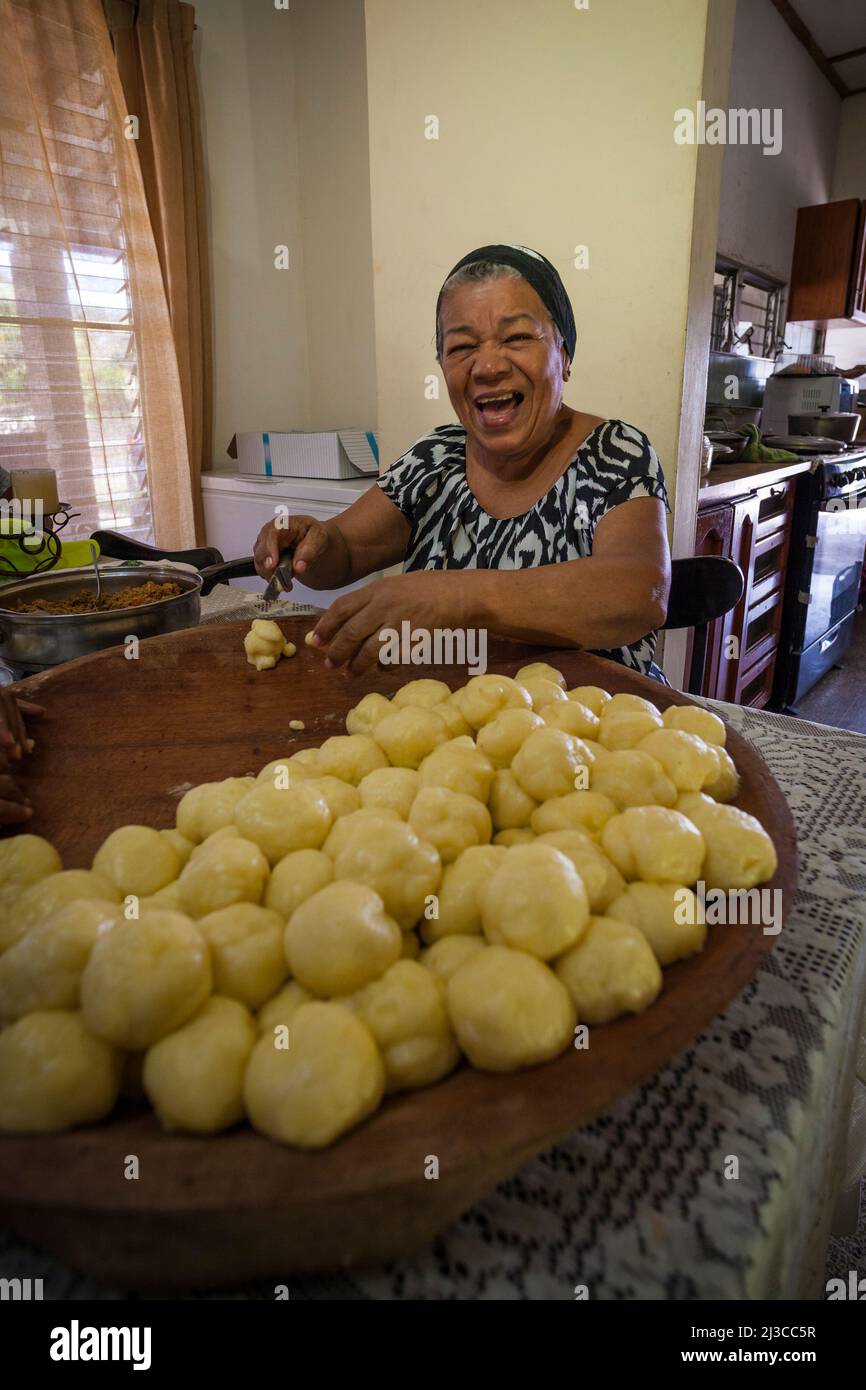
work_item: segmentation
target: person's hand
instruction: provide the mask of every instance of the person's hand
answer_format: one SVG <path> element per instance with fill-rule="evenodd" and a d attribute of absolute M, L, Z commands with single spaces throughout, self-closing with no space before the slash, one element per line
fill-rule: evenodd
<path fill-rule="evenodd" d="M 276 520 L 267 523 L 260 532 L 255 543 L 253 556 L 257 572 L 263 579 L 270 580 L 282 553 L 293 548 L 292 572 L 301 576 L 324 553 L 330 542 L 329 534 L 322 522 L 310 516 L 292 515 L 278 525 Z"/>
<path fill-rule="evenodd" d="M 402 622 L 409 620 L 412 630 L 431 631 L 435 628 L 458 628 L 463 625 L 464 613 L 461 591 L 461 570 L 415 571 L 375 581 L 337 599 L 318 621 L 313 630 L 312 645 L 327 654 L 325 664 L 332 667 L 347 666 L 354 673 L 366 672 L 376 664 L 381 649 L 380 634 L 386 627 L 400 634 Z"/>
<path fill-rule="evenodd" d="M 21 761 L 31 750 L 33 745 L 27 734 L 24 718 L 39 718 L 44 712 L 42 707 L 29 701 L 17 699 L 10 690 L 0 687 L 0 826 L 18 824 L 29 819 L 34 814 L 28 799 L 9 770 L 12 765 Z"/>

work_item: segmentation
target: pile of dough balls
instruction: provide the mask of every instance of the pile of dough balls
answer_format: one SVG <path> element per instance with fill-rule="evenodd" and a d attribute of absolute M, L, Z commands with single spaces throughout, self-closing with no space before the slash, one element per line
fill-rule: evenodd
<path fill-rule="evenodd" d="M 577 1023 L 593 1026 L 648 1008 L 662 989 L 662 968 L 702 950 L 706 932 L 700 912 L 678 913 L 699 880 L 722 890 L 754 888 L 776 872 L 775 846 L 757 820 L 732 805 L 740 784 L 719 717 L 694 706 L 670 706 L 663 714 L 647 699 L 586 686 L 567 691 L 560 671 L 537 662 L 515 676 L 479 675 L 455 692 L 438 679 L 412 680 L 391 698 L 369 693 L 348 713 L 345 734 L 270 762 L 257 774 L 194 786 L 179 803 L 174 829 L 126 825 L 110 833 L 88 869 L 64 870 L 55 849 L 36 835 L 0 840 L 0 1130 L 54 1132 L 106 1118 L 121 1096 L 148 1100 L 165 1130 L 208 1135 L 248 1119 L 262 1134 L 302 1150 L 324 1147 L 374 1113 L 385 1095 L 436 1084 L 461 1062 L 498 1074 L 545 1063 L 573 1044 Z"/>

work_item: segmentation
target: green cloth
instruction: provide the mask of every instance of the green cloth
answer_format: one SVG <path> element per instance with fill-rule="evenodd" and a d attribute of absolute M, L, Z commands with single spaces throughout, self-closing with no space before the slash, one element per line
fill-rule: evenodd
<path fill-rule="evenodd" d="M 757 426 L 752 424 L 743 427 L 743 432 L 747 433 L 749 441 L 741 456 L 742 461 L 752 463 L 770 463 L 783 462 L 797 459 L 798 455 L 782 448 L 773 448 L 765 445 L 762 441 L 761 434 Z"/>

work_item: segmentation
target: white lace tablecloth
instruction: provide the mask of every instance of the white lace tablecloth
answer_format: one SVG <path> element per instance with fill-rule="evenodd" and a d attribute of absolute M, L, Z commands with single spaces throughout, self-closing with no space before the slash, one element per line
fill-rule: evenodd
<path fill-rule="evenodd" d="M 785 928 L 755 979 L 690 1049 L 598 1120 L 528 1165 L 416 1256 L 371 1272 L 289 1281 L 290 1298 L 571 1300 L 576 1285 L 586 1285 L 591 1299 L 718 1299 L 823 1297 L 824 1249 L 845 1132 L 856 1035 L 866 987 L 866 737 L 794 719 L 722 705 L 716 706 L 762 754 L 782 788 L 796 818 L 801 859 L 800 888 Z M 8 1239 L 0 1247 L 1 1273 L 44 1278 L 45 1298 L 123 1297 Z M 214 1297 L 273 1298 L 273 1282 L 223 1291 Z M 739 1158 L 739 1179 L 724 1177 L 726 1156 Z"/>

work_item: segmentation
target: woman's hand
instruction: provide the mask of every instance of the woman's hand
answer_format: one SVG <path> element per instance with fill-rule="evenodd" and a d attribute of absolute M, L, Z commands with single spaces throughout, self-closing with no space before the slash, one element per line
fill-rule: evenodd
<path fill-rule="evenodd" d="M 43 707 L 28 701 L 17 699 L 10 690 L 0 687 L 0 825 L 19 824 L 32 816 L 32 808 L 27 797 L 7 769 L 13 764 L 20 762 L 31 750 L 33 745 L 27 734 L 24 718 L 39 718 L 44 712 Z"/>
<path fill-rule="evenodd" d="M 325 554 L 331 542 L 331 535 L 324 524 L 315 518 L 302 515 L 293 515 L 285 519 L 281 525 L 275 520 L 268 523 L 261 530 L 255 544 L 253 557 L 258 574 L 269 581 L 283 551 L 293 550 L 292 569 L 295 574 L 301 575 Z"/>
<path fill-rule="evenodd" d="M 416 571 L 375 581 L 337 599 L 319 620 L 313 630 L 313 645 L 326 653 L 326 665 L 336 667 L 347 665 L 354 674 L 366 671 L 376 664 L 381 649 L 380 634 L 385 627 L 400 633 L 402 623 L 408 620 L 413 631 L 432 631 L 436 628 L 458 628 L 463 625 L 464 609 L 461 593 L 461 570 Z"/>

